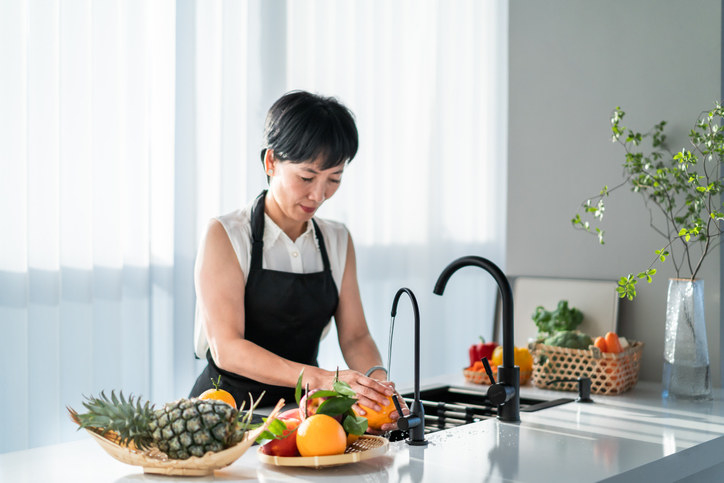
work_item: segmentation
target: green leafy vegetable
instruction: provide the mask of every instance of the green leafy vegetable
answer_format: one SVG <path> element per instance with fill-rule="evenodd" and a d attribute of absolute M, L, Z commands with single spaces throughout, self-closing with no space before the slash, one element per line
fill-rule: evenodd
<path fill-rule="evenodd" d="M 566 330 L 558 332 L 551 336 L 545 339 L 543 343 L 546 345 L 576 349 L 586 349 L 594 343 L 591 337 L 578 331 L 570 330 Z"/>
<path fill-rule="evenodd" d="M 574 330 L 582 323 L 583 315 L 581 311 L 572 307 L 569 308 L 567 300 L 561 300 L 555 310 L 551 311 L 546 311 L 543 306 L 538 306 L 534 314 L 532 314 L 532 318 L 538 328 L 539 334 L 544 335 L 550 335 L 560 331 L 569 331 Z"/>

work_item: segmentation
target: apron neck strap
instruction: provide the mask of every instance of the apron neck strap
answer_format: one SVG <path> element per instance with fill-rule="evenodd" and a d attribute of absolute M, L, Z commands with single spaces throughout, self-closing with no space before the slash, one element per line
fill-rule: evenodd
<path fill-rule="evenodd" d="M 261 270 L 262 266 L 264 223 L 264 206 L 267 190 L 263 190 L 261 194 L 256 199 L 252 209 L 251 220 L 252 244 L 250 270 Z M 316 221 L 313 218 L 312 221 L 322 258 L 324 271 L 331 271 L 330 264 L 323 235 Z"/>

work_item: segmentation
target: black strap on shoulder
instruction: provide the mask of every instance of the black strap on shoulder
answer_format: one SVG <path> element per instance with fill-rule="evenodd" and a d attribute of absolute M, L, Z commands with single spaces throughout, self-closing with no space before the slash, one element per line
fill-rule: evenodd
<path fill-rule="evenodd" d="M 262 267 L 263 245 L 264 223 L 264 203 L 267 190 L 264 190 L 257 198 L 252 209 L 251 218 L 252 243 L 250 267 L 250 270 L 260 270 Z"/>
<path fill-rule="evenodd" d="M 324 269 L 326 271 L 331 271 L 330 264 L 323 236 L 321 230 L 315 220 L 312 217 L 312 221 L 314 228 L 316 237 L 318 241 L 319 247 L 322 257 Z"/>
<path fill-rule="evenodd" d="M 263 245 L 264 223 L 264 203 L 267 190 L 264 190 L 255 200 L 251 215 L 252 246 L 251 253 L 250 270 L 262 270 Z M 331 266 L 329 260 L 323 235 L 316 221 L 313 218 L 312 221 L 322 258 L 324 269 L 326 271 L 331 271 Z"/>

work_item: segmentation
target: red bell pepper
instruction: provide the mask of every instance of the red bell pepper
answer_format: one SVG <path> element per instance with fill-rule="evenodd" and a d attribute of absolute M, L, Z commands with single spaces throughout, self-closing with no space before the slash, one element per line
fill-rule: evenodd
<path fill-rule="evenodd" d="M 471 367 L 476 361 L 480 361 L 484 357 L 489 360 L 491 359 L 493 351 L 499 345 L 495 342 L 486 342 L 482 336 L 480 338 L 480 342 L 471 346 L 469 349 L 469 353 L 470 365 Z"/>

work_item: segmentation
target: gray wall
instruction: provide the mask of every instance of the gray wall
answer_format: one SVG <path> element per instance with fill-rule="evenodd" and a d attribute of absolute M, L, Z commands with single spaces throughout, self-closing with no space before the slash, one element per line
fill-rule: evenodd
<path fill-rule="evenodd" d="M 701 111 L 710 108 L 721 95 L 721 0 L 660 1 L 646 0 L 585 1 L 575 0 L 515 0 L 510 2 L 508 222 L 506 268 L 511 275 L 526 275 L 617 280 L 620 276 L 648 268 L 654 250 L 662 245 L 661 239 L 649 226 L 649 216 L 641 198 L 626 189 L 609 198 L 604 227 L 607 234 L 606 245 L 600 247 L 595 238 L 574 230 L 569 222 L 583 200 L 597 194 L 603 185 L 613 186 L 622 180 L 623 147 L 610 141 L 610 112 L 618 105 L 627 113 L 624 125 L 644 132 L 660 120 L 667 120 L 670 145 L 675 151 L 687 145 L 686 134 Z M 633 302 L 621 301 L 619 332 L 629 338 L 646 342 L 640 379 L 657 381 L 661 378 L 666 292 L 673 269 L 668 262 L 659 268 L 654 284 L 639 283 L 639 295 Z M 706 313 L 709 347 L 715 385 L 720 386 L 720 252 L 716 249 L 699 277 L 705 280 Z"/>

